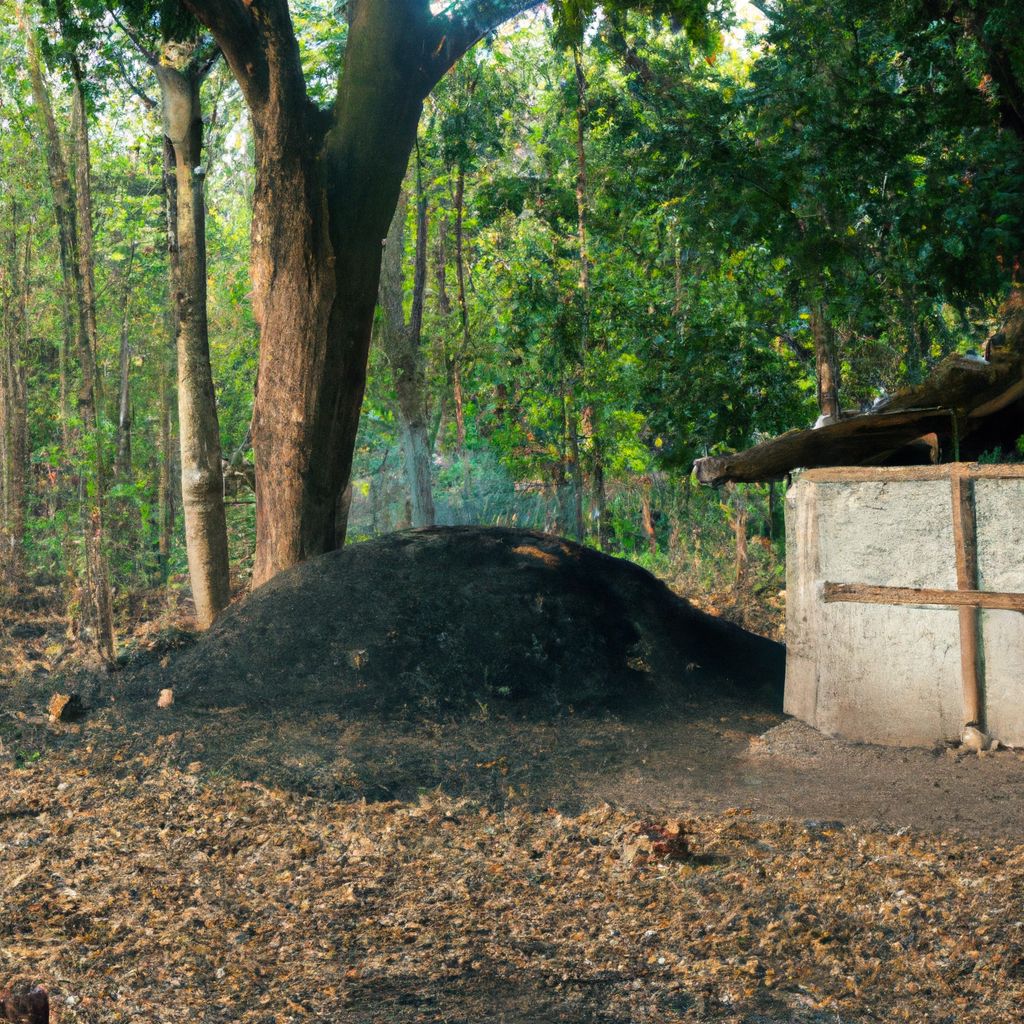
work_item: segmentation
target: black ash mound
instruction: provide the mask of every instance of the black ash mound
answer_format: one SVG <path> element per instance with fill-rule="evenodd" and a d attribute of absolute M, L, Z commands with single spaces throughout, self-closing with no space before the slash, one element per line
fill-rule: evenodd
<path fill-rule="evenodd" d="M 465 527 L 406 531 L 345 548 L 284 572 L 235 607 L 162 675 L 160 685 L 174 685 L 177 703 L 194 706 L 320 707 L 342 713 L 414 714 L 476 710 L 481 702 L 547 714 L 560 708 L 616 708 L 714 690 L 780 699 L 783 676 L 784 648 L 695 610 L 642 568 L 552 536 L 510 529 Z"/>

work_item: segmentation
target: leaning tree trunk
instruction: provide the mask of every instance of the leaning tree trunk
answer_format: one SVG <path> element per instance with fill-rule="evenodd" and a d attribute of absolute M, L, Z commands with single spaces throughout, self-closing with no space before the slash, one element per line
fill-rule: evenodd
<path fill-rule="evenodd" d="M 177 325 L 178 408 L 182 493 L 188 562 L 197 621 L 201 629 L 209 627 L 230 601 L 229 566 L 220 435 L 208 340 L 204 181 L 202 161 L 202 127 L 199 97 L 199 77 L 160 64 L 155 68 L 160 83 L 165 135 L 173 148 L 175 163 L 176 224 L 172 246 L 176 252 L 171 261 L 173 295 Z"/>
<path fill-rule="evenodd" d="M 421 331 L 427 267 L 427 207 L 422 192 L 417 199 L 417 226 L 412 305 L 409 322 L 404 318 L 404 274 L 405 226 L 408 204 L 407 195 L 402 191 L 385 244 L 380 283 L 380 303 L 382 312 L 381 345 L 391 366 L 396 392 L 396 408 L 411 504 L 411 522 L 414 527 L 432 526 L 435 519 L 431 474 L 431 448 L 429 439 L 424 358 L 421 349 Z"/>

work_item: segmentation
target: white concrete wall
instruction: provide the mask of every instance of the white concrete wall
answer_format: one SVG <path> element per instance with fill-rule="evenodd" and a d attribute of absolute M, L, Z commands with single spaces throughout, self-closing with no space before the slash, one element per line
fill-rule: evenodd
<path fill-rule="evenodd" d="M 896 471 L 885 481 L 843 482 L 803 478 L 787 495 L 787 669 L 785 710 L 828 734 L 874 743 L 923 747 L 959 738 L 962 722 L 962 690 L 957 609 L 823 602 L 824 582 L 956 589 L 956 568 L 950 480 L 900 480 Z M 1024 745 L 1024 613 L 986 610 L 981 613 L 983 704 L 986 730 L 1008 745 Z M 980 589 L 1024 593 L 1024 479 L 979 479 L 974 481 Z"/>

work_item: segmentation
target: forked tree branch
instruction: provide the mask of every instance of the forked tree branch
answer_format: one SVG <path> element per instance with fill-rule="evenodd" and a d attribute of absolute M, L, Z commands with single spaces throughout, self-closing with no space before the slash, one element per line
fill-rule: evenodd
<path fill-rule="evenodd" d="M 539 6 L 542 0 L 472 0 L 472 2 L 456 3 L 447 11 L 435 16 L 430 22 L 430 67 L 431 85 L 435 84 L 470 48 L 487 35 L 514 17 Z"/>
<path fill-rule="evenodd" d="M 268 98 L 270 77 L 265 32 L 260 26 L 243 0 L 182 0 L 185 6 L 199 22 L 211 32 L 239 84 L 250 108 L 260 108 Z M 283 8 L 283 17 L 288 20 L 286 0 L 270 0 L 262 5 L 262 12 L 271 15 L 266 21 L 272 26 L 280 22 Z"/>

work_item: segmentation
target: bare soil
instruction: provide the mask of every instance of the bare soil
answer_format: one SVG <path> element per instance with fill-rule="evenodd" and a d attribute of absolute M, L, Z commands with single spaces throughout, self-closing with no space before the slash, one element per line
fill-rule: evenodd
<path fill-rule="evenodd" d="M 743 1024 L 847 1024 L 864 1021 L 1012 1022 L 1024 996 L 1023 755 L 872 747 L 824 737 L 778 712 L 779 648 L 693 611 L 636 568 L 540 535 L 411 533 L 310 564 L 253 596 L 201 641 L 184 647 L 181 633 L 157 638 L 132 672 L 59 678 L 36 672 L 0 687 L 0 974 L 31 974 L 54 989 L 65 1022 L 466 1022 L 660 1022 L 720 1020 Z M 49 723 L 43 712 L 51 692 L 75 689 L 88 707 L 81 721 Z M 643 838 L 681 824 L 691 849 L 679 860 L 658 855 Z M 371 598 L 395 566 L 402 566 L 398 616 Z M 174 688 L 174 707 L 156 709 L 157 692 Z"/>

